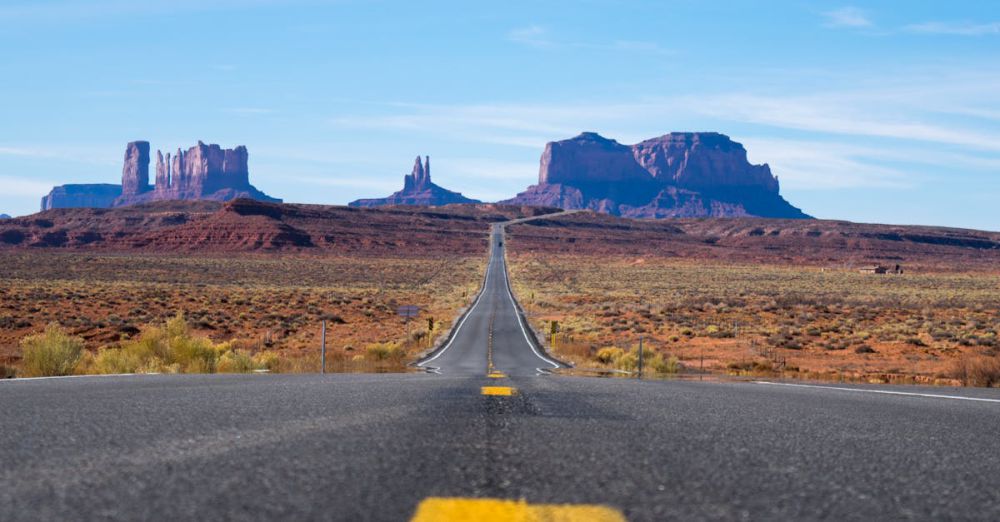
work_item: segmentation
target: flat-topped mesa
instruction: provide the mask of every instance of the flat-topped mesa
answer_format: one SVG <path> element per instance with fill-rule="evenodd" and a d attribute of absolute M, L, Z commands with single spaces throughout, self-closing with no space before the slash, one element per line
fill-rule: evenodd
<path fill-rule="evenodd" d="M 643 218 L 716 216 L 721 217 L 749 216 L 795 218 L 809 217 L 780 197 L 778 181 L 767 164 L 757 165 L 749 163 L 746 148 L 724 135 L 713 132 L 691 132 L 671 133 L 629 146 L 591 132 L 585 132 L 573 138 L 547 143 L 540 161 L 539 182 L 506 203 L 593 210 L 622 216 Z"/>
<path fill-rule="evenodd" d="M 713 132 L 672 133 L 643 141 L 631 147 L 635 160 L 650 174 L 662 183 L 695 190 L 714 189 L 725 187 L 754 187 L 770 192 L 779 193 L 778 179 L 773 176 L 767 164 L 755 165 L 749 163 L 746 149 L 739 143 L 722 134 Z"/>
<path fill-rule="evenodd" d="M 421 163 L 421 157 L 417 156 L 411 173 L 404 176 L 404 189 L 384 198 L 360 199 L 348 204 L 353 207 L 375 207 L 397 205 L 436 206 L 459 203 L 480 203 L 480 201 L 468 198 L 459 193 L 450 191 L 431 182 L 429 156 L 423 157 L 425 162 Z"/>

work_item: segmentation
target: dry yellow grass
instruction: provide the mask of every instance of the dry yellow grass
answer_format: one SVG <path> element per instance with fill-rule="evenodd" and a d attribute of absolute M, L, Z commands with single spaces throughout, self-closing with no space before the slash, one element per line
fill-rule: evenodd
<path fill-rule="evenodd" d="M 219 343 L 230 343 L 233 351 L 222 363 L 224 371 L 243 371 L 248 367 L 244 355 L 261 358 L 264 352 L 280 357 L 263 365 L 279 371 L 315 371 L 319 368 L 320 322 L 327 321 L 328 371 L 400 369 L 412 355 L 430 346 L 472 297 L 478 287 L 485 264 L 484 256 L 427 258 L 263 256 L 227 257 L 192 257 L 30 252 L 0 254 L 5 276 L 0 282 L 0 364 L 8 368 L 21 366 L 20 339 L 39 332 L 50 322 L 60 323 L 71 336 L 81 336 L 92 357 L 99 357 L 99 350 L 118 347 L 182 312 L 194 335 Z M 139 370 L 134 360 L 117 353 L 106 353 L 101 361 L 108 368 Z M 398 305 L 419 305 L 422 314 L 408 324 L 397 313 Z M 380 357 L 378 346 L 385 344 L 398 346 L 389 357 Z"/>

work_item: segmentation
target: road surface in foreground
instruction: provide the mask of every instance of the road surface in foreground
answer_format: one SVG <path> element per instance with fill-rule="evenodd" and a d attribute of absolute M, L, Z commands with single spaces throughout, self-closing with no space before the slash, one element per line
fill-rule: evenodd
<path fill-rule="evenodd" d="M 607 505 L 632 520 L 697 519 L 1000 519 L 1000 403 L 747 383 L 630 380 L 548 376 L 506 377 L 398 374 L 394 375 L 206 375 L 98 377 L 0 382 L 0 512 L 4 520 L 220 520 L 225 519 L 408 520 L 423 499 L 438 497 L 524 499 L 531 503 Z M 1000 390 L 930 389 L 928 393 L 1000 400 Z M 482 386 L 510 386 L 518 391 L 510 397 L 482 396 Z"/>
<path fill-rule="evenodd" d="M 559 364 L 533 346 L 508 289 L 499 232 L 493 231 L 494 249 L 483 291 L 446 346 L 423 361 L 430 373 L 366 375 L 182 375 L 95 377 L 0 381 L 0 510 L 1 520 L 410 520 L 439 520 L 454 505 L 480 509 L 472 519 L 517 512 L 542 517 L 563 509 L 564 520 L 590 519 L 608 514 L 633 520 L 698 519 L 1000 519 L 1000 390 L 827 386 L 741 382 L 645 381 L 544 375 Z M 525 505 L 467 499 L 524 500 Z"/>

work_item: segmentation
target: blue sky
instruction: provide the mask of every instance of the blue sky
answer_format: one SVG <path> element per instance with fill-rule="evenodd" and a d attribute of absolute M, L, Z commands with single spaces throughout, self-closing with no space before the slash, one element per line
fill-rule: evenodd
<path fill-rule="evenodd" d="M 18 215 L 36 211 L 39 198 L 55 183 L 119 182 L 125 142 L 145 138 L 155 149 L 172 150 L 202 141 L 250 148 L 251 180 L 262 190 L 291 202 L 342 204 L 357 198 L 383 196 L 399 188 L 417 153 L 431 155 L 435 182 L 485 201 L 510 197 L 536 180 L 538 159 L 545 143 L 591 130 L 628 144 L 672 131 L 720 131 L 745 144 L 754 163 L 770 163 L 788 200 L 817 217 L 872 222 L 943 225 L 1000 230 L 1000 4 L 993 2 L 829 2 L 578 1 L 438 2 L 126 0 L 60 1 L 7 0 L 0 4 L 0 211 Z"/>

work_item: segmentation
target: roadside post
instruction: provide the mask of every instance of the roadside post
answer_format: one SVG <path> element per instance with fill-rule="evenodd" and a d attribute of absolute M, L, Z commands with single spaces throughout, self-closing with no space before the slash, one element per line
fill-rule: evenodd
<path fill-rule="evenodd" d="M 326 320 L 322 320 L 321 341 L 321 374 L 326 374 Z"/>
<path fill-rule="evenodd" d="M 643 336 L 640 336 L 639 340 L 638 355 L 638 378 L 642 380 L 643 368 Z"/>
<path fill-rule="evenodd" d="M 550 345 L 551 349 L 554 353 L 556 349 L 556 335 L 559 330 L 559 323 L 555 320 L 551 320 L 550 325 Z"/>

